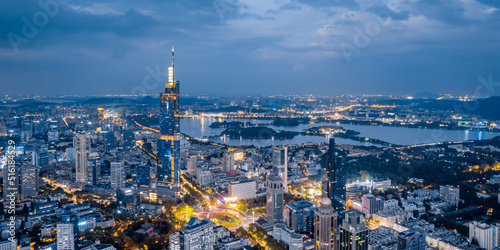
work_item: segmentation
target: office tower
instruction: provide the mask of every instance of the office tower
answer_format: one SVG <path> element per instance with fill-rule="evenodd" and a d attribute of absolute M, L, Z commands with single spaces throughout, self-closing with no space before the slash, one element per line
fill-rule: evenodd
<path fill-rule="evenodd" d="M 209 168 L 208 166 L 197 166 L 196 169 L 196 183 L 197 183 L 201 186 L 205 186 L 210 184 L 213 183 L 214 179 L 211 177 L 213 177 L 212 172 Z"/>
<path fill-rule="evenodd" d="M 66 161 L 73 162 L 71 161 L 75 161 L 76 157 L 76 151 L 74 147 L 69 147 L 67 148 L 66 149 Z"/>
<path fill-rule="evenodd" d="M 34 198 L 38 196 L 38 191 L 39 191 L 38 187 L 39 181 L 39 167 L 35 166 L 22 166 L 20 169 L 21 194 L 21 195 L 23 199 Z"/>
<path fill-rule="evenodd" d="M 119 188 L 117 191 L 117 198 L 118 206 L 121 207 L 126 208 L 131 208 L 140 205 L 140 197 L 139 193 L 135 190 L 128 188 Z"/>
<path fill-rule="evenodd" d="M 88 181 L 87 179 L 88 184 L 93 185 L 97 185 L 101 176 L 101 159 L 98 153 L 94 152 L 89 154 L 88 161 L 87 160 L 88 168 L 87 166 L 88 172 L 88 177 L 87 175 Z"/>
<path fill-rule="evenodd" d="M 322 189 L 323 195 L 327 195 L 332 202 L 333 206 L 336 211 L 344 211 L 346 202 L 346 173 L 345 173 L 343 157 L 336 151 L 335 146 L 335 139 L 330 137 L 329 143 L 329 147 L 327 153 L 323 155 L 322 174 Z"/>
<path fill-rule="evenodd" d="M 266 215 L 269 220 L 274 223 L 283 221 L 284 205 L 283 207 L 284 199 L 284 193 L 283 180 L 279 177 L 277 168 L 273 168 L 273 173 L 267 177 L 267 182 L 266 205 Z"/>
<path fill-rule="evenodd" d="M 288 191 L 288 180 L 287 182 L 288 176 L 288 151 L 286 146 L 275 148 L 273 150 L 272 160 L 272 163 L 273 167 L 277 167 L 279 176 L 282 178 L 284 185 L 284 192 L 287 193 Z"/>
<path fill-rule="evenodd" d="M 179 197 L 180 187 L 180 168 L 179 164 L 180 152 L 180 128 L 179 105 L 179 81 L 174 81 L 174 49 L 172 46 L 172 66 L 168 68 L 168 82 L 165 86 L 165 93 L 160 93 L 160 130 L 161 136 L 158 140 L 158 168 L 157 172 L 158 184 L 169 185 L 172 191 L 171 199 L 175 199 Z"/>
<path fill-rule="evenodd" d="M 398 242 L 397 249 L 400 250 L 425 250 L 426 243 L 425 242 L 425 234 L 422 232 L 418 230 L 412 230 L 414 229 L 410 230 L 399 233 L 398 238 Z"/>
<path fill-rule="evenodd" d="M 24 122 L 23 124 L 22 122 L 21 133 L 21 142 L 25 143 L 30 141 L 32 137 L 32 124 L 29 122 Z"/>
<path fill-rule="evenodd" d="M 34 134 L 37 135 L 42 135 L 46 133 L 45 124 L 45 123 L 39 121 L 35 121 L 34 124 Z"/>
<path fill-rule="evenodd" d="M 19 191 L 19 166 L 16 164 L 12 165 L 4 165 L 3 174 L 3 186 L 2 186 L 4 198 L 4 202 L 9 203 L 12 201 L 18 202 L 20 198 Z"/>
<path fill-rule="evenodd" d="M 126 149 L 130 149 L 134 147 L 135 145 L 135 136 L 134 131 L 130 130 L 125 130 L 123 131 L 124 143 L 123 148 Z"/>
<path fill-rule="evenodd" d="M 286 204 L 285 208 L 284 219 L 286 225 L 298 233 L 312 233 L 313 231 L 314 211 L 317 209 L 316 204 L 307 200 L 303 200 L 295 203 L 290 203 Z"/>
<path fill-rule="evenodd" d="M 189 175 L 190 176 L 194 176 L 196 173 L 197 161 L 197 157 L 195 156 L 189 156 L 189 157 L 187 161 L 186 168 L 187 168 L 187 172 Z"/>
<path fill-rule="evenodd" d="M 314 230 L 315 250 L 328 250 L 337 249 L 336 242 L 337 214 L 332 206 L 331 200 L 325 196 L 321 200 L 320 205 L 314 216 Z"/>
<path fill-rule="evenodd" d="M 105 150 L 108 152 L 112 150 L 115 150 L 117 146 L 116 139 L 114 132 L 110 131 L 109 131 L 104 135 L 105 137 Z"/>
<path fill-rule="evenodd" d="M 364 220 L 363 215 L 359 214 L 354 211 L 350 211 L 345 214 L 342 226 L 340 228 L 340 241 L 339 250 L 368 250 L 368 233 L 369 231 L 365 224 Z"/>
<path fill-rule="evenodd" d="M 179 231 L 180 239 L 180 249 L 203 250 L 215 250 L 215 243 L 216 238 L 215 233 L 215 223 L 209 220 L 199 220 L 193 217 L 191 218 L 184 228 Z"/>
<path fill-rule="evenodd" d="M 252 199 L 256 198 L 256 181 L 247 180 L 245 181 L 234 181 L 228 184 L 228 192 L 230 197 L 236 197 L 237 200 L 246 199 Z"/>
<path fill-rule="evenodd" d="M 374 196 L 374 195 L 370 193 L 368 194 L 363 195 L 362 200 L 362 212 L 369 215 L 374 214 L 382 210 L 383 210 L 383 206 L 384 204 L 383 200 Z"/>
<path fill-rule="evenodd" d="M 441 200 L 442 200 L 450 205 L 453 205 L 458 206 L 459 201 L 459 197 L 460 191 L 458 187 L 456 187 L 449 185 L 443 185 L 445 186 L 440 186 L 440 196 Z"/>
<path fill-rule="evenodd" d="M 111 189 L 117 189 L 122 188 L 124 187 L 125 177 L 124 162 L 111 162 L 110 166 L 111 170 L 111 177 L 110 175 L 111 183 Z"/>
<path fill-rule="evenodd" d="M 48 148 L 44 147 L 45 148 L 40 148 L 36 151 L 33 151 L 32 153 L 32 157 L 33 165 L 41 167 L 48 167 L 49 165 L 49 155 Z"/>
<path fill-rule="evenodd" d="M 225 152 L 223 158 L 223 167 L 224 171 L 229 172 L 229 171 L 233 171 L 235 170 L 234 157 L 234 153 L 229 152 Z"/>
<path fill-rule="evenodd" d="M 57 249 L 60 250 L 75 250 L 75 240 L 74 229 L 74 225 L 70 223 L 65 223 L 63 224 L 57 224 Z"/>
<path fill-rule="evenodd" d="M 75 164 L 76 168 L 76 182 L 86 183 L 87 174 L 87 162 L 91 147 L 91 142 L 89 134 L 80 133 L 75 135 L 73 141 L 73 145 L 76 151 L 76 160 Z"/>
<path fill-rule="evenodd" d="M 495 233 L 497 233 L 497 229 L 495 226 L 484 223 L 476 222 L 478 221 L 474 221 L 469 224 L 469 242 L 478 244 L 480 248 L 483 248 L 489 250 L 499 246 L 500 242 L 497 242 L 497 237 L 500 237 Z"/>

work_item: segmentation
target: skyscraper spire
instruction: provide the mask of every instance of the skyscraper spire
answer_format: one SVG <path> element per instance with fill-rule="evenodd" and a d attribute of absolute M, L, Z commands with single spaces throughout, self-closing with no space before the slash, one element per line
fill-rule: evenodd
<path fill-rule="evenodd" d="M 168 66 L 168 82 L 165 87 L 167 88 L 174 87 L 175 87 L 174 72 L 174 42 L 172 45 L 172 64 L 169 68 Z"/>

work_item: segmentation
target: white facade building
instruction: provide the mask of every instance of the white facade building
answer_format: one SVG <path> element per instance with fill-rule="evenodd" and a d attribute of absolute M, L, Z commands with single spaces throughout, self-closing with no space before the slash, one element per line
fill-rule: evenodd
<path fill-rule="evenodd" d="M 256 198 L 256 182 L 254 181 L 235 181 L 237 182 L 233 182 L 229 183 L 228 188 L 230 198 L 231 197 L 235 197 L 238 199 L 236 200 L 245 199 L 252 199 Z"/>

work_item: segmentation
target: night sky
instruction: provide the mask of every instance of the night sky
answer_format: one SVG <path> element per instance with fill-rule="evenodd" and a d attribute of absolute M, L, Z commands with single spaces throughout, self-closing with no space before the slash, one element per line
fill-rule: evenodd
<path fill-rule="evenodd" d="M 0 95 L 33 94 L 47 95 L 78 94 L 86 95 L 103 94 L 156 94 L 163 91 L 163 85 L 166 81 L 166 69 L 171 63 L 171 46 L 175 42 L 175 76 L 181 83 L 181 93 L 192 95 L 320 94 L 325 95 L 360 94 L 413 94 L 424 92 L 439 94 L 474 94 L 481 82 L 478 77 L 491 78 L 500 83 L 500 1 L 480 0 L 356 0 L 148 0 L 60 0 L 22 1 L 2 1 L 0 7 Z M 500 95 L 500 85 L 487 94 Z"/>

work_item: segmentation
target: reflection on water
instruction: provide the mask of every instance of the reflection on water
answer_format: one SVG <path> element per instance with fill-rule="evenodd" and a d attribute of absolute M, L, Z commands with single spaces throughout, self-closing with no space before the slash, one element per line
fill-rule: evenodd
<path fill-rule="evenodd" d="M 302 132 L 312 127 L 328 125 L 337 125 L 342 127 L 360 132 L 359 136 L 382 140 L 395 144 L 404 145 L 411 145 L 425 143 L 432 143 L 450 141 L 481 140 L 490 139 L 496 136 L 500 136 L 500 132 L 473 131 L 465 130 L 455 130 L 425 129 L 398 127 L 357 125 L 353 124 L 342 124 L 338 123 L 327 123 L 303 124 L 292 127 L 278 127 L 269 125 L 268 127 L 278 131 L 282 130 L 291 131 Z M 222 137 L 214 141 L 234 146 L 247 145 L 253 145 L 259 147 L 278 145 L 303 144 L 328 142 L 327 138 L 322 136 L 307 136 L 299 135 L 291 139 L 287 140 L 269 139 L 255 139 L 251 140 L 245 139 L 236 140 Z M 220 135 L 224 128 L 210 128 L 209 126 L 216 121 L 222 121 L 218 118 L 181 118 L 181 131 L 191 136 L 200 138 Z M 363 143 L 343 138 L 336 138 L 336 142 L 340 144 L 365 145 L 370 147 L 371 143 Z M 253 124 L 267 124 L 273 120 L 243 119 L 227 119 L 233 121 L 249 122 Z"/>

